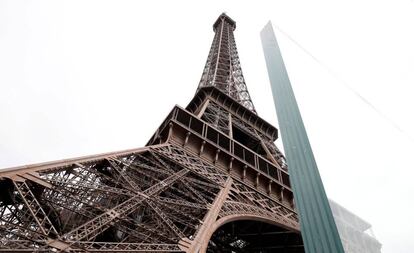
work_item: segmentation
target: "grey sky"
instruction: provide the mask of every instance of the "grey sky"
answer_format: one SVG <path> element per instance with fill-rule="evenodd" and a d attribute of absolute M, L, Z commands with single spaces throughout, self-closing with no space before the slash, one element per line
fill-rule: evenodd
<path fill-rule="evenodd" d="M 371 223 L 385 253 L 410 253 L 414 247 L 413 237 L 414 187 L 412 182 L 414 142 L 408 136 L 414 136 L 414 120 L 412 116 L 414 72 L 414 1 L 257 1 L 250 3 L 239 1 L 151 1 L 145 4 L 135 1 L 0 1 L 0 168 L 143 146 L 175 104 L 185 106 L 194 95 L 213 37 L 212 24 L 223 10 L 238 23 L 235 35 L 244 75 L 254 104 L 260 116 L 277 125 L 259 34 L 264 25 L 270 20 L 293 38 L 335 73 L 334 77 L 280 32 L 276 32 L 328 196 Z M 403 130 L 399 131 L 342 84 L 345 83 L 362 95 Z"/>

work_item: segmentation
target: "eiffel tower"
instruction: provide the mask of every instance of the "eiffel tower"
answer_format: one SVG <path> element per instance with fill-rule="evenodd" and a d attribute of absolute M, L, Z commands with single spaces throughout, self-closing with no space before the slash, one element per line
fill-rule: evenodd
<path fill-rule="evenodd" d="M 247 89 L 242 72 L 233 33 L 237 24 L 225 14 L 221 14 L 213 26 L 215 34 L 205 67 L 196 94 L 186 108 L 175 106 L 154 134 L 145 147 L 128 150 L 0 170 L 0 251 L 15 252 L 241 252 L 304 252 L 297 215 L 285 159 L 274 143 L 278 136 L 276 128 L 258 116 Z"/>

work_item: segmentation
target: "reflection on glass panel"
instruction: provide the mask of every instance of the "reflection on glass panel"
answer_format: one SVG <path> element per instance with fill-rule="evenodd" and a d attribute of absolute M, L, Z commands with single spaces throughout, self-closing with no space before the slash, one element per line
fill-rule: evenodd
<path fill-rule="evenodd" d="M 381 245 L 374 235 L 370 224 L 364 220 L 337 203 L 329 199 L 329 201 L 331 208 L 345 252 L 348 253 L 381 253 Z"/>

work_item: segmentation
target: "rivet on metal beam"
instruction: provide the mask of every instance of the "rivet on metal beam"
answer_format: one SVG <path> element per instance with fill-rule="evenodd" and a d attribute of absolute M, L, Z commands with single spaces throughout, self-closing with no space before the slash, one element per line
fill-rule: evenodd
<path fill-rule="evenodd" d="M 267 190 L 268 195 L 270 196 L 271 195 L 272 187 L 272 182 L 273 181 L 269 180 Z"/>
<path fill-rule="evenodd" d="M 246 175 L 247 165 L 244 165 L 242 175 L 242 180 L 244 181 L 246 177 Z"/>
<path fill-rule="evenodd" d="M 280 201 L 282 201 L 283 203 L 284 197 L 284 192 L 285 188 L 283 187 L 282 186 L 280 193 Z"/>
<path fill-rule="evenodd" d="M 187 132 L 183 146 L 184 148 L 187 144 L 189 139 L 189 137 L 191 134 L 191 132 Z"/>
<path fill-rule="evenodd" d="M 220 151 L 220 149 L 217 149 L 216 152 L 214 162 L 214 164 L 217 162 Z"/>
<path fill-rule="evenodd" d="M 230 174 L 231 170 L 232 170 L 234 157 L 231 157 L 230 160 L 228 168 L 228 171 Z"/>
<path fill-rule="evenodd" d="M 205 144 L 207 143 L 205 142 L 207 141 L 203 140 L 200 148 L 199 155 L 199 156 L 203 153 Z"/>
<path fill-rule="evenodd" d="M 169 127 L 167 141 L 170 140 L 170 139 L 172 135 L 173 127 L 173 123 L 171 122 L 169 123 Z"/>
<path fill-rule="evenodd" d="M 256 176 L 254 185 L 257 189 L 259 183 L 259 179 L 260 173 L 257 173 Z"/>

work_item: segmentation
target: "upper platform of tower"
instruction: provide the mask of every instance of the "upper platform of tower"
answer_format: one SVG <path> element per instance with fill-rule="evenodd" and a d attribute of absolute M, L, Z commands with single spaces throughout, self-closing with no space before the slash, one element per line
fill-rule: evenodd
<path fill-rule="evenodd" d="M 252 178 L 262 177 L 273 181 L 289 191 L 290 185 L 287 169 L 283 156 L 274 143 L 278 136 L 278 130 L 259 116 L 256 112 L 247 89 L 241 69 L 233 33 L 236 25 L 234 21 L 225 14 L 221 14 L 214 24 L 215 35 L 197 92 L 186 108 L 176 106 L 169 114 L 148 142 L 147 146 L 164 143 L 172 143 L 183 147 L 211 162 L 226 169 L 230 166 L 235 171 L 245 171 L 245 175 L 252 173 Z M 290 194 L 288 205 L 292 205 L 293 194 Z"/>
<path fill-rule="evenodd" d="M 226 22 L 233 28 L 233 32 L 235 30 L 236 26 L 236 22 L 224 13 L 222 13 L 217 19 L 214 24 L 213 27 L 214 32 L 216 32 L 216 30 L 220 25 L 221 22 Z"/>
<path fill-rule="evenodd" d="M 218 17 L 213 26 L 215 34 L 199 85 L 198 90 L 204 87 L 215 87 L 238 102 L 243 106 L 255 113 L 256 112 L 248 91 L 242 71 L 235 40 L 233 32 L 236 27 L 236 22 L 224 13 Z"/>

